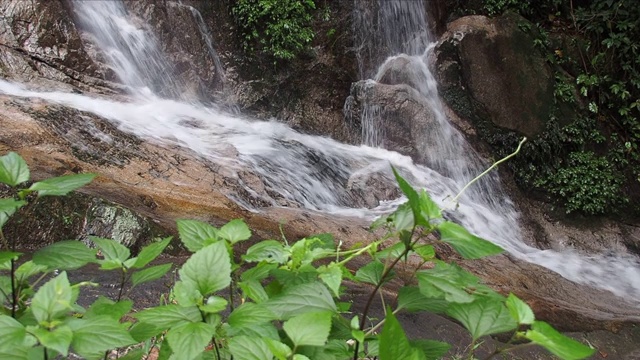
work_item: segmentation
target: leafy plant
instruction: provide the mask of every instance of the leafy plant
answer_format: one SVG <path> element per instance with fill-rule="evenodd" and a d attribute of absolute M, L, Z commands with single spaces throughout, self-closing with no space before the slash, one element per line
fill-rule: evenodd
<path fill-rule="evenodd" d="M 238 0 L 231 10 L 234 15 L 242 37 L 243 44 L 245 51 L 261 51 L 278 59 L 292 59 L 307 48 L 313 39 L 315 34 L 310 25 L 312 18 L 312 11 L 316 9 L 315 1 L 311 0 Z"/>
<path fill-rule="evenodd" d="M 466 259 L 475 259 L 500 253 L 501 248 L 468 232 L 465 228 L 444 218 L 440 210 L 425 191 L 416 191 L 394 170 L 395 176 L 408 201 L 373 225 L 387 229 L 388 234 L 382 239 L 347 249 L 336 246 L 333 237 L 327 234 L 312 236 L 290 243 L 274 240 L 260 241 L 238 254 L 238 244 L 251 238 L 252 233 L 242 220 L 233 220 L 219 228 L 194 220 L 177 220 L 181 242 L 192 254 L 178 270 L 178 277 L 165 304 L 133 312 L 133 304 L 123 289 L 130 282 L 132 287 L 163 276 L 171 266 L 150 264 L 170 242 L 169 238 L 147 245 L 133 258 L 127 248 L 109 239 L 92 238 L 102 255 L 78 241 L 65 241 L 48 246 L 35 253 L 32 260 L 18 264 L 21 254 L 3 237 L 0 266 L 9 275 L 0 277 L 3 308 L 0 317 L 0 356 L 13 359 L 48 359 L 75 353 L 87 359 L 102 358 L 107 350 L 137 344 L 121 359 L 140 359 L 154 351 L 163 359 L 297 359 L 439 359 L 449 350 L 450 344 L 424 339 L 408 339 L 396 315 L 402 311 L 431 311 L 455 318 L 468 330 L 473 340 L 467 358 L 473 358 L 476 346 L 484 336 L 511 331 L 512 337 L 506 347 L 497 349 L 491 357 L 531 344 L 538 344 L 563 359 L 582 359 L 594 353 L 592 349 L 560 334 L 546 323 L 537 320 L 527 304 L 512 294 L 506 298 L 457 265 L 437 259 L 434 244 L 447 244 Z M 30 179 L 26 163 L 13 152 L 0 159 L 0 181 L 16 189 L 17 199 L 2 199 L 0 203 L 0 226 L 28 200 L 30 194 L 59 196 L 91 181 L 94 175 L 75 175 L 41 181 L 24 190 L 18 186 Z M 85 310 L 76 303 L 82 287 L 94 285 L 86 282 L 70 284 L 66 271 L 80 268 L 89 263 L 96 263 L 105 271 L 118 271 L 121 275 L 120 291 L 116 299 L 100 298 Z M 370 309 L 382 288 L 397 275 L 396 266 L 403 261 L 410 266 L 409 258 L 419 260 L 411 273 L 418 285 L 400 287 L 393 307 L 388 305 L 384 319 L 371 319 Z M 349 304 L 340 301 L 346 291 L 345 280 L 372 286 L 362 313 L 349 313 Z M 347 265 L 355 259 L 364 257 L 369 261 L 354 273 Z"/>

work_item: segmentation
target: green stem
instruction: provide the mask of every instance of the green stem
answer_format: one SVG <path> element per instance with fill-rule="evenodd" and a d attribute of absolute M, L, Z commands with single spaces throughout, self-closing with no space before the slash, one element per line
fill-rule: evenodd
<path fill-rule="evenodd" d="M 356 257 L 370 250 L 373 246 L 377 246 L 379 243 L 379 241 L 376 241 L 360 249 L 358 249 L 352 254 L 335 265 L 341 266 L 344 265 L 351 260 Z"/>
<path fill-rule="evenodd" d="M 123 292 L 126 280 L 126 271 L 124 267 L 120 269 L 122 274 L 121 278 L 120 287 L 116 302 L 119 302 L 121 299 Z"/>
<path fill-rule="evenodd" d="M 462 194 L 472 185 L 500 164 L 508 160 L 514 156 L 518 154 L 522 146 L 527 139 L 528 138 L 524 137 L 519 144 L 516 150 L 511 154 L 507 156 L 496 162 L 486 170 L 469 182 L 464 187 L 452 200 L 455 204 Z"/>
<path fill-rule="evenodd" d="M 215 337 L 212 337 L 212 341 L 215 349 L 216 354 L 216 358 L 217 360 L 221 360 L 222 359 L 220 353 L 218 345 L 216 340 Z"/>

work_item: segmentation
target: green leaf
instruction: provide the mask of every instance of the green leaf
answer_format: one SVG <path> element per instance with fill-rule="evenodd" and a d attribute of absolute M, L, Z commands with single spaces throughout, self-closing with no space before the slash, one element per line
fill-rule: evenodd
<path fill-rule="evenodd" d="M 471 334 L 474 340 L 476 340 L 485 335 L 500 333 L 515 329 L 517 326 L 516 322 L 512 319 L 507 308 L 502 302 L 492 298 L 481 297 L 470 303 L 456 303 L 450 304 L 447 310 L 447 314 L 461 322 Z"/>
<path fill-rule="evenodd" d="M 565 360 L 575 360 L 587 358 L 593 354 L 595 350 L 573 339 L 563 335 L 548 324 L 541 321 L 533 321 L 532 328 L 525 333 L 525 337 L 533 342 L 542 346 L 555 355 Z"/>
<path fill-rule="evenodd" d="M 28 167 L 24 159 L 14 152 L 10 152 L 0 158 L 0 182 L 8 185 L 14 187 L 17 185 L 29 180 L 30 174 Z"/>
<path fill-rule="evenodd" d="M 63 356 L 67 356 L 69 347 L 73 338 L 73 334 L 71 330 L 68 326 L 62 325 L 51 331 L 49 331 L 43 328 L 39 327 L 34 328 L 31 332 L 37 338 L 41 345 L 45 346 L 45 347 L 56 351 Z"/>
<path fill-rule="evenodd" d="M 119 322 L 108 316 L 100 316 L 89 319 L 72 319 L 67 323 L 73 332 L 72 346 L 75 352 L 84 357 L 90 357 L 94 354 L 99 353 L 104 353 L 105 351 L 134 344 L 136 342 Z"/>
<path fill-rule="evenodd" d="M 451 347 L 450 344 L 438 341 L 430 340 L 409 340 L 412 347 L 420 349 L 424 353 L 426 360 L 438 360 L 442 358 L 448 352 Z"/>
<path fill-rule="evenodd" d="M 287 262 L 290 254 L 288 252 L 281 243 L 275 240 L 264 240 L 252 246 L 247 250 L 246 254 L 242 256 L 242 259 L 247 262 L 262 262 L 278 264 L 283 264 Z"/>
<path fill-rule="evenodd" d="M 424 190 L 422 190 L 419 195 L 420 210 L 422 217 L 428 220 L 437 219 L 443 218 L 442 217 L 441 211 L 437 204 L 433 201 L 428 193 Z"/>
<path fill-rule="evenodd" d="M 138 271 L 133 274 L 131 279 L 132 283 L 132 287 L 136 286 L 143 283 L 159 279 L 163 276 L 171 269 L 172 265 L 171 263 L 154 266 Z"/>
<path fill-rule="evenodd" d="M 39 323 L 51 321 L 63 315 L 72 309 L 74 297 L 66 272 L 63 271 L 56 277 L 50 280 L 41 287 L 37 291 L 33 298 L 31 306 L 31 310 L 35 318 Z"/>
<path fill-rule="evenodd" d="M 32 184 L 29 190 L 34 191 L 38 191 L 38 196 L 61 196 L 66 195 L 70 192 L 88 184 L 96 177 L 96 174 L 75 174 L 71 175 L 67 175 L 48 179 Z"/>
<path fill-rule="evenodd" d="M 390 309 L 388 309 L 383 328 L 379 338 L 379 360 L 392 360 L 407 359 L 416 360 L 420 359 L 419 354 L 419 350 L 411 347 L 402 327 Z"/>
<path fill-rule="evenodd" d="M 6 263 L 9 263 L 12 259 L 16 260 L 23 253 L 6 251 L 1 251 L 0 254 L 0 269 L 3 269 L 2 265 Z"/>
<path fill-rule="evenodd" d="M 118 357 L 118 360 L 138 360 L 145 359 L 146 352 L 144 348 L 137 348 L 139 349 L 134 349 L 128 350 L 126 354 Z"/>
<path fill-rule="evenodd" d="M 273 339 L 267 338 L 263 338 L 268 348 L 272 353 L 274 357 L 279 360 L 287 360 L 292 354 L 292 349 L 287 345 L 279 341 Z"/>
<path fill-rule="evenodd" d="M 259 360 L 272 359 L 273 355 L 266 343 L 260 338 L 245 336 L 236 336 L 229 339 L 229 349 L 235 360 Z"/>
<path fill-rule="evenodd" d="M 327 342 L 331 326 L 332 312 L 325 311 L 323 312 L 310 312 L 295 316 L 283 323 L 283 328 L 296 347 L 308 345 L 309 346 L 323 346 Z"/>
<path fill-rule="evenodd" d="M 221 227 L 217 235 L 233 244 L 241 241 L 249 239 L 251 236 L 251 232 L 245 222 L 241 219 L 234 219 L 229 222 Z"/>
<path fill-rule="evenodd" d="M 392 221 L 396 232 L 408 232 L 410 233 L 414 226 L 414 220 L 413 211 L 408 202 L 399 206 L 389 217 Z"/>
<path fill-rule="evenodd" d="M 180 359 L 189 360 L 194 359 L 203 352 L 215 333 L 215 328 L 208 324 L 201 322 L 195 323 L 185 323 L 172 328 L 167 334 L 167 339 L 175 354 L 180 354 Z"/>
<path fill-rule="evenodd" d="M 0 199 L 0 228 L 4 225 L 13 214 L 20 208 L 26 204 L 26 201 L 20 201 L 8 198 L 4 199 Z"/>
<path fill-rule="evenodd" d="M 395 242 L 393 245 L 386 248 L 377 252 L 374 256 L 378 259 L 393 259 L 397 258 L 405 251 L 406 247 L 403 242 Z"/>
<path fill-rule="evenodd" d="M 514 294 L 510 293 L 506 301 L 506 305 L 513 319 L 519 324 L 525 324 L 529 325 L 533 323 L 535 319 L 534 313 L 530 307 L 523 301 L 516 296 Z"/>
<path fill-rule="evenodd" d="M 309 283 L 302 284 L 287 289 L 283 293 L 272 298 L 262 304 L 275 313 L 279 319 L 285 320 L 297 315 L 309 312 L 328 311 L 336 312 L 336 305 L 331 295 L 326 287 L 320 282 L 316 281 Z"/>
<path fill-rule="evenodd" d="M 360 268 L 356 273 L 355 278 L 356 280 L 374 285 L 378 285 L 382 279 L 385 267 L 380 261 L 375 260 Z M 387 280 L 392 276 L 387 275 Z"/>
<path fill-rule="evenodd" d="M 466 259 L 476 259 L 501 253 L 503 249 L 493 243 L 471 234 L 463 227 L 452 222 L 446 221 L 437 225 L 437 228 L 441 236 L 441 240 L 449 244 Z"/>
<path fill-rule="evenodd" d="M 173 237 L 166 237 L 160 241 L 152 243 L 142 248 L 142 249 L 138 255 L 136 261 L 132 267 L 135 268 L 142 268 L 158 257 L 164 250 L 169 244 Z"/>
<path fill-rule="evenodd" d="M 130 250 L 125 246 L 112 239 L 108 239 L 90 236 L 90 240 L 97 245 L 100 249 L 106 261 L 114 261 L 114 263 L 122 264 L 125 261 L 130 257 Z"/>
<path fill-rule="evenodd" d="M 269 297 L 264 288 L 260 282 L 256 280 L 248 280 L 244 281 L 238 282 L 238 285 L 243 292 L 243 296 L 254 301 L 254 302 L 259 303 L 268 300 Z"/>
<path fill-rule="evenodd" d="M 257 304 L 248 302 L 245 303 L 236 308 L 228 317 L 228 324 L 235 328 L 250 327 L 262 323 L 269 322 L 278 318 L 276 314 L 261 304 Z"/>
<path fill-rule="evenodd" d="M 70 270 L 75 270 L 91 262 L 95 262 L 97 250 L 88 248 L 82 241 L 71 240 L 57 242 L 37 251 L 33 256 L 34 263 L 45 266 L 51 269 Z"/>
<path fill-rule="evenodd" d="M 407 198 L 410 207 L 412 211 L 414 223 L 417 225 L 430 226 L 430 223 L 424 218 L 423 213 L 420 196 L 412 186 L 398 173 L 394 167 L 392 167 L 392 170 L 400 188 Z"/>
<path fill-rule="evenodd" d="M 417 276 L 421 293 L 427 297 L 434 298 L 444 299 L 450 302 L 466 303 L 473 301 L 475 297 L 467 290 L 478 286 L 479 279 L 456 265 L 438 262 L 433 269 L 418 271 Z"/>
<path fill-rule="evenodd" d="M 228 304 L 227 300 L 221 297 L 215 296 L 210 296 L 207 300 L 206 304 L 199 306 L 200 310 L 205 313 L 218 313 L 226 309 Z"/>
<path fill-rule="evenodd" d="M 190 257 L 185 263 L 179 271 L 180 278 L 183 282 L 192 284 L 204 296 L 205 296 L 229 286 L 231 279 L 231 264 L 229 254 L 224 242 L 216 242 L 205 247 L 199 250 Z"/>
<path fill-rule="evenodd" d="M 397 309 L 403 309 L 410 312 L 425 311 L 436 313 L 442 313 L 446 310 L 448 303 L 446 300 L 434 298 L 429 298 L 422 294 L 419 288 L 415 287 L 406 287 L 406 286 L 399 289 L 398 294 L 398 302 Z"/>
<path fill-rule="evenodd" d="M 0 349 L 10 349 L 16 346 L 22 345 L 27 335 L 25 327 L 19 322 L 13 318 L 9 316 L 4 315 L 0 315 L 0 339 L 3 339 L 0 342 Z"/>
<path fill-rule="evenodd" d="M 177 220 L 177 226 L 180 237 L 180 239 L 188 250 L 192 252 L 196 252 L 207 245 L 218 241 L 218 230 L 209 224 L 195 220 Z"/>
<path fill-rule="evenodd" d="M 166 329 L 185 323 L 196 322 L 202 322 L 202 316 L 197 306 L 184 307 L 172 304 L 170 305 L 160 306 L 146 309 L 135 314 L 133 316 L 142 322 L 150 324 L 161 328 Z"/>
<path fill-rule="evenodd" d="M 414 246 L 413 251 L 419 255 L 424 261 L 428 261 L 432 260 L 435 256 L 435 250 L 433 246 L 431 245 L 423 245 L 419 246 Z"/>
<path fill-rule="evenodd" d="M 132 300 L 123 300 L 115 302 L 101 295 L 87 310 L 83 316 L 83 318 L 88 319 L 95 317 L 102 316 L 108 316 L 115 320 L 119 321 L 123 316 L 131 311 L 133 304 Z"/>
<path fill-rule="evenodd" d="M 341 292 L 339 290 L 342 283 L 343 270 L 338 264 L 333 263 L 328 266 L 322 266 L 318 268 L 319 277 L 327 286 L 332 292 L 334 296 L 339 297 Z"/>
<path fill-rule="evenodd" d="M 39 274 L 48 272 L 52 270 L 47 267 L 42 265 L 36 264 L 31 260 L 26 262 L 19 266 L 15 273 L 15 278 L 19 281 L 25 281 L 32 276 Z"/>
<path fill-rule="evenodd" d="M 133 339 L 137 342 L 143 342 L 150 339 L 155 336 L 156 336 L 162 332 L 167 329 L 155 325 L 142 322 L 138 322 L 133 324 L 129 330 L 129 332 Z"/>

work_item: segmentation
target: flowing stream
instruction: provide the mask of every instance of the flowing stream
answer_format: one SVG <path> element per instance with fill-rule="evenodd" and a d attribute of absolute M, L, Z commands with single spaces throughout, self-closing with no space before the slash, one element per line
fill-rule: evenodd
<path fill-rule="evenodd" d="M 130 88 L 131 99 L 127 102 L 70 93 L 32 91 L 20 85 L 0 80 L 0 93 L 18 97 L 37 98 L 96 114 L 114 123 L 121 129 L 153 142 L 180 145 L 219 165 L 237 179 L 238 183 L 268 206 L 296 206 L 328 213 L 372 219 L 391 210 L 404 199 L 385 201 L 372 208 L 355 205 L 354 187 L 373 177 L 390 186 L 394 183 L 389 164 L 397 168 L 414 186 L 426 189 L 440 206 L 448 210 L 450 216 L 474 233 L 498 244 L 515 257 L 544 266 L 571 280 L 611 291 L 629 299 L 640 299 L 640 267 L 634 258 L 588 256 L 572 251 L 539 250 L 523 243 L 518 223 L 518 212 L 500 187 L 495 174 L 490 176 L 461 196 L 457 209 L 450 199 L 485 166 L 458 132 L 448 123 L 437 95 L 437 87 L 427 61 L 432 41 L 427 31 L 425 11 L 422 2 L 380 0 L 378 13 L 372 19 L 363 13 L 359 21 L 369 21 L 374 33 L 360 37 L 385 46 L 388 58 L 378 69 L 367 70 L 365 65 L 361 66 L 361 76 L 376 78 L 389 62 L 398 57 L 404 57 L 415 77 L 413 83 L 438 114 L 438 128 L 428 130 L 438 136 L 425 138 L 424 151 L 431 151 L 426 165 L 415 164 L 409 157 L 375 146 L 383 134 L 369 135 L 367 144 L 359 146 L 346 145 L 328 138 L 302 134 L 277 121 L 259 121 L 224 112 L 217 108 L 179 98 L 181 84 L 171 76 L 172 70 L 154 37 L 144 24 L 133 25 L 120 1 L 74 1 L 79 24 L 93 34 L 93 40 L 104 53 L 121 81 Z M 265 189 L 261 192 L 243 182 L 240 172 L 250 172 L 259 178 Z M 367 122 L 376 128 L 375 104 L 370 104 Z M 365 58 L 371 49 L 364 43 L 359 56 Z M 239 204 L 253 211 L 260 211 L 238 198 Z"/>

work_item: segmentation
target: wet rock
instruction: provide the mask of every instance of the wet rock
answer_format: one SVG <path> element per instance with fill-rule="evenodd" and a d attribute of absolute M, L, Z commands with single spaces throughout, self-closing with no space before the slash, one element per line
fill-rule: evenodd
<path fill-rule="evenodd" d="M 91 203 L 86 214 L 82 240 L 90 244 L 90 237 L 92 236 L 111 239 L 134 250 L 138 250 L 143 244 L 149 240 L 151 233 L 151 226 L 148 219 L 142 217 L 127 208 L 113 204 L 108 203 L 100 199 L 94 199 Z"/>

